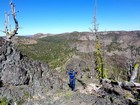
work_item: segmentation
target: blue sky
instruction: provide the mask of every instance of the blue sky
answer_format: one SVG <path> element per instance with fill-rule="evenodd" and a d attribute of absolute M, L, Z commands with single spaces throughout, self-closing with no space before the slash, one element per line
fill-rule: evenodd
<path fill-rule="evenodd" d="M 37 33 L 60 33 L 76 31 L 89 31 L 89 27 L 92 27 L 92 24 L 94 12 L 94 0 L 13 0 L 13 1 L 16 5 L 16 9 L 20 11 L 17 15 L 17 16 L 21 29 L 18 30 L 19 35 L 29 35 Z M 99 24 L 99 31 L 121 30 L 140 30 L 140 0 L 97 0 L 97 5 L 98 3 L 97 10 L 97 20 Z M 3 23 L 4 25 L 4 11 L 9 11 L 10 8 L 9 3 L 10 0 L 1 0 L 0 3 L 0 30 L 4 29 Z M 0 31 L 0 35 L 3 35 L 2 31 L 1 33 Z"/>

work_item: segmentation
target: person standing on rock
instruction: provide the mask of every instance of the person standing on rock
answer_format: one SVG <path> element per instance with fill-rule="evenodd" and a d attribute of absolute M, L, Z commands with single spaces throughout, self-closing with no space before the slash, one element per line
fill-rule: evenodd
<path fill-rule="evenodd" d="M 69 85 L 73 92 L 75 89 L 76 76 L 77 72 L 72 69 L 68 71 L 69 79 Z"/>

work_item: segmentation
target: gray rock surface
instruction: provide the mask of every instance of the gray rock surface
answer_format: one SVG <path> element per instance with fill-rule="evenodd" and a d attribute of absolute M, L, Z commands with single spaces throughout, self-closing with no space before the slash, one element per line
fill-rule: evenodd
<path fill-rule="evenodd" d="M 0 77 L 1 85 L 2 85 L 0 89 L 0 98 L 5 97 L 10 101 L 10 99 L 14 102 L 18 102 L 22 101 L 27 102 L 28 99 L 30 99 L 29 103 L 33 103 L 32 99 L 36 98 L 39 99 L 43 97 L 46 99 L 46 95 L 48 91 L 50 91 L 54 92 L 60 90 L 64 89 L 63 88 L 67 89 L 69 88 L 66 83 L 63 82 L 56 73 L 52 73 L 49 69 L 47 64 L 42 63 L 38 61 L 34 61 L 29 59 L 24 55 L 22 55 L 20 51 L 15 47 L 13 43 L 9 42 L 6 42 L 1 46 L 0 51 Z"/>

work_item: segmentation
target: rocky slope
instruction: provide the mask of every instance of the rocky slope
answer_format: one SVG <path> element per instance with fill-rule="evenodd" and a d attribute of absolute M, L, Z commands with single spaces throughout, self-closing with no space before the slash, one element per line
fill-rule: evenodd
<path fill-rule="evenodd" d="M 9 101 L 20 103 L 20 101 L 25 101 L 25 103 L 35 103 L 35 101 L 46 98 L 45 96 L 48 91 L 54 92 L 68 87 L 59 77 L 59 76 L 54 73 L 52 73 L 49 69 L 47 64 L 44 64 L 38 61 L 33 61 L 27 58 L 26 56 L 22 55 L 20 51 L 10 42 L 6 42 L 1 46 L 0 51 L 0 76 L 1 80 L 0 97 L 6 97 L 8 100 Z"/>
<path fill-rule="evenodd" d="M 101 85 L 95 84 L 92 79 L 91 82 L 89 82 L 85 81 L 86 74 L 82 77 L 84 78 L 77 78 L 77 91 L 74 92 L 69 89 L 68 84 L 67 78 L 64 77 L 65 74 L 61 75 L 56 71 L 52 70 L 49 69 L 48 65 L 39 61 L 34 61 L 28 58 L 24 55 L 15 47 L 13 43 L 9 42 L 4 41 L 6 40 L 1 39 L 0 58 L 0 100 L 1 105 L 5 102 L 10 104 L 8 105 L 79 105 L 119 105 L 125 105 L 138 104 L 138 102 L 136 101 L 134 96 L 128 91 L 126 91 L 114 85 L 112 85 L 105 83 Z M 130 101 L 130 95 L 132 99 Z M 129 96 L 129 98 L 125 98 Z"/>

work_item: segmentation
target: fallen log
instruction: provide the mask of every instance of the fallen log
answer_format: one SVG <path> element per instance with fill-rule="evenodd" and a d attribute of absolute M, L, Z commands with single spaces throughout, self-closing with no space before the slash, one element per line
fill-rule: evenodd
<path fill-rule="evenodd" d="M 132 82 L 125 81 L 125 82 L 116 81 L 107 79 L 103 79 L 102 78 L 101 83 L 109 83 L 113 85 L 117 85 L 122 88 L 126 89 L 131 88 L 130 90 L 134 88 L 136 89 L 140 89 L 140 83 Z"/>

